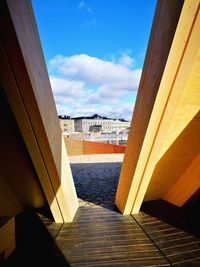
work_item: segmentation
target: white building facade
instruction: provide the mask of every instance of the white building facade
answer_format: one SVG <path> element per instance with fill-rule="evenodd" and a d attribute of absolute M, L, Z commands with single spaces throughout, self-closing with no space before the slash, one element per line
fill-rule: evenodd
<path fill-rule="evenodd" d="M 130 122 L 123 120 L 117 120 L 99 116 L 100 115 L 95 114 L 94 116 L 88 117 L 82 117 L 74 118 L 74 123 L 75 131 L 78 132 L 88 133 L 94 131 L 96 126 L 97 131 L 99 131 L 103 133 L 110 133 L 124 130 L 130 127 Z"/>

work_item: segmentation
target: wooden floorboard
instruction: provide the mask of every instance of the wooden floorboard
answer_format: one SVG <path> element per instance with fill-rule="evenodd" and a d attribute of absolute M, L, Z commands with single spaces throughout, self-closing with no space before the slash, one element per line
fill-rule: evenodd
<path fill-rule="evenodd" d="M 115 210 L 111 210 L 101 207 L 80 207 L 76 217 L 74 223 L 67 224 L 63 224 L 56 237 L 55 240 L 58 247 L 71 266 L 152 266 L 170 266 L 159 250 L 135 221 L 131 216 L 123 216 Z M 48 223 L 47 228 L 52 231 L 49 227 Z"/>
<path fill-rule="evenodd" d="M 70 266 L 75 267 L 83 266 L 94 267 L 119 266 L 142 267 L 175 266 L 179 267 L 192 266 L 200 266 L 200 239 L 166 222 L 149 215 L 145 212 L 141 212 L 137 215 L 131 216 L 123 216 L 114 209 L 109 209 L 105 207 L 95 206 L 90 207 L 80 207 L 73 223 L 56 224 L 42 215 L 39 216 L 33 212 L 22 214 L 16 218 L 16 231 L 17 249 L 13 255 L 8 259 L 6 267 L 15 266 L 39 266 L 43 265 L 47 266 L 66 267 Z M 24 255 L 28 256 L 28 262 L 25 258 Z"/>
<path fill-rule="evenodd" d="M 153 217 L 141 211 L 138 215 L 133 216 L 136 221 L 141 227 L 147 235 L 160 251 L 172 266 L 200 266 L 200 239 L 194 236 L 163 221 L 159 220 L 155 217 Z"/>

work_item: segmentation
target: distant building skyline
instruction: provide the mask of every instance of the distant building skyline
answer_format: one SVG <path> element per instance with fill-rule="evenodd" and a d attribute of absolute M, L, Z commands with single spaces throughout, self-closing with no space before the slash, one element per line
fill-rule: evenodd
<path fill-rule="evenodd" d="M 129 121 L 130 123 L 130 120 L 125 120 L 124 118 L 114 117 L 109 117 L 103 116 L 99 114 L 95 113 L 95 114 L 88 116 L 70 116 L 65 114 L 61 115 L 62 114 L 58 115 L 59 120 L 60 119 L 91 119 L 100 118 L 104 119 L 117 120 L 128 122 Z"/>
<path fill-rule="evenodd" d="M 62 132 L 69 133 L 69 134 L 74 132 L 89 133 L 95 131 L 93 130 L 98 131 L 104 133 L 108 133 L 126 130 L 130 127 L 130 121 L 127 121 L 123 119 L 117 119 L 105 117 L 103 117 L 97 114 L 92 115 L 94 116 L 86 117 L 84 116 L 80 117 L 76 117 L 72 118 L 68 116 L 59 116 L 60 123 L 62 131 Z"/>

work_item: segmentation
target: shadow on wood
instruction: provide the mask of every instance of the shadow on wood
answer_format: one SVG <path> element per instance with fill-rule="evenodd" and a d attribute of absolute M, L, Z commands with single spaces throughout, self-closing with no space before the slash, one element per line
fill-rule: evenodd
<path fill-rule="evenodd" d="M 33 210 L 29 210 L 16 216 L 16 239 L 17 247 L 13 254 L 11 255 L 5 263 L 4 267 L 19 266 L 48 266 L 65 267 L 70 266 L 66 259 L 58 248 L 55 242 L 43 223 L 37 214 Z M 54 224 L 54 229 L 52 230 L 55 238 L 62 224 Z"/>
<path fill-rule="evenodd" d="M 187 204 L 183 207 L 178 207 L 174 205 L 163 200 L 149 201 L 143 203 L 142 206 L 141 210 L 151 216 L 155 217 L 160 220 L 172 225 L 189 233 L 198 237 L 200 237 L 200 228 L 199 230 L 200 221 L 199 217 L 197 215 L 200 211 L 200 198 L 197 198 L 196 200 L 192 202 Z"/>

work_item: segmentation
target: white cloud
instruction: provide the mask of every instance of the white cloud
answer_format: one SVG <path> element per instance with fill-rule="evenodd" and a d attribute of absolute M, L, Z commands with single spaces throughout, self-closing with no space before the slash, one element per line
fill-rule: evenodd
<path fill-rule="evenodd" d="M 121 118 L 128 119 L 130 120 L 131 118 L 134 106 L 134 104 L 126 103 L 117 103 L 111 106 L 105 106 L 103 110 L 102 111 L 102 115 L 104 116 L 116 118 Z"/>
<path fill-rule="evenodd" d="M 118 103 L 120 102 L 110 105 L 106 104 L 89 106 L 83 105 L 74 105 L 72 111 L 71 106 L 64 106 L 59 104 L 55 105 L 57 106 L 58 114 L 64 115 L 75 116 L 88 116 L 92 115 L 96 113 L 102 116 L 104 116 L 114 118 L 122 118 L 130 120 L 132 115 L 134 104 L 124 103 Z"/>
<path fill-rule="evenodd" d="M 51 73 L 57 73 L 50 77 L 52 87 L 59 114 L 64 114 L 73 116 L 80 115 L 91 115 L 94 113 L 98 113 L 106 116 L 130 118 L 132 111 L 133 103 L 124 102 L 124 99 L 132 98 L 133 93 L 137 90 L 141 74 L 141 69 L 132 69 L 135 60 L 129 55 L 124 53 L 120 55 L 116 61 L 112 61 L 104 60 L 84 54 L 67 57 L 60 55 L 55 56 L 49 63 L 49 68 L 51 69 Z"/>
<path fill-rule="evenodd" d="M 132 69 L 136 64 L 136 60 L 132 57 L 132 51 L 131 49 L 127 49 L 123 51 L 120 50 L 116 53 L 118 54 L 110 54 L 109 58 L 110 58 L 113 63 L 122 65 L 128 68 L 128 69 Z"/>
<path fill-rule="evenodd" d="M 54 95 L 58 95 L 73 96 L 79 96 L 83 95 L 84 91 L 83 86 L 84 88 L 84 82 L 80 81 L 68 80 L 69 79 L 60 78 L 52 76 L 50 76 L 50 81 Z"/>
<path fill-rule="evenodd" d="M 60 55 L 53 58 L 49 63 L 51 68 L 55 69 L 60 71 L 60 73 L 66 76 L 76 80 L 82 80 L 86 81 L 90 83 L 100 84 L 123 83 L 129 83 L 132 88 L 137 88 L 138 84 L 138 71 L 142 70 L 130 70 L 128 67 L 118 63 L 117 64 L 110 61 L 108 61 L 89 56 L 85 54 L 80 55 L 76 55 L 69 57 L 64 57 Z M 129 59 L 129 65 L 131 60 Z"/>
<path fill-rule="evenodd" d="M 126 54 L 122 54 L 122 55 L 119 59 L 118 63 L 129 68 L 129 67 L 133 67 L 135 62 L 134 63 L 134 59 L 128 55 Z"/>

